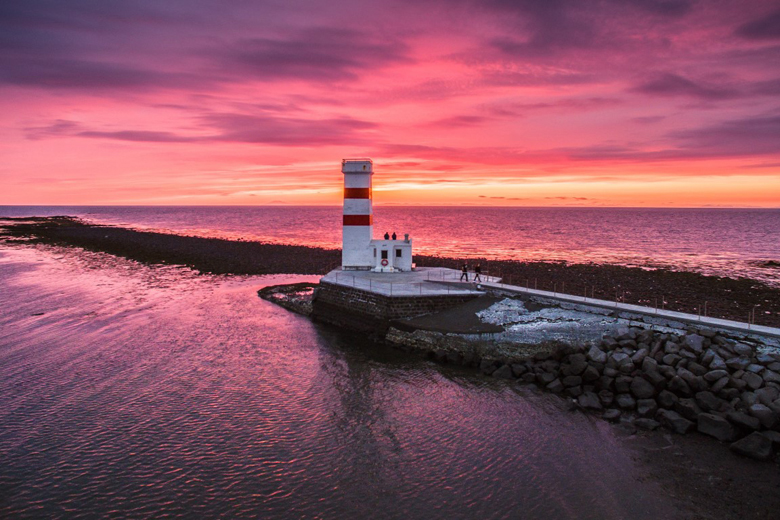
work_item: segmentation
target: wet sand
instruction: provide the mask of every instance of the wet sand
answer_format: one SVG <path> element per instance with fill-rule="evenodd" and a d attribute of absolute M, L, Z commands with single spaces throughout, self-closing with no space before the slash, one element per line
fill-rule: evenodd
<path fill-rule="evenodd" d="M 576 264 L 540 262 L 494 261 L 482 260 L 482 272 L 502 277 L 506 283 L 578 295 L 582 294 L 608 300 L 618 299 L 627 303 L 661 307 L 671 310 L 745 322 L 753 317 L 756 324 L 780 327 L 780 289 L 746 278 L 735 279 L 659 269 L 654 270 L 603 264 Z M 217 274 L 323 274 L 340 265 L 340 251 L 299 245 L 284 245 L 183 236 L 88 224 L 69 217 L 8 220 L 5 229 L 0 228 L 0 238 L 81 247 L 88 250 L 105 252 L 146 263 L 186 265 L 201 272 Z M 416 263 L 421 266 L 460 268 L 461 259 L 415 255 Z M 479 261 L 469 260 L 472 266 Z"/>

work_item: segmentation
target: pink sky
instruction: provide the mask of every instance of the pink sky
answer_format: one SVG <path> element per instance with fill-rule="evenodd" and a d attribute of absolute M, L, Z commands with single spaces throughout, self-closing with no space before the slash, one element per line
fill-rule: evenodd
<path fill-rule="evenodd" d="M 709 0 L 485 0 L 283 1 L 137 0 L 130 2 L 87 0 L 29 0 L 0 3 L 0 176 L 3 186 L 0 204 L 338 204 L 341 199 L 341 158 L 371 156 L 375 163 L 375 201 L 380 204 L 780 207 L 780 9 L 777 1 Z"/>

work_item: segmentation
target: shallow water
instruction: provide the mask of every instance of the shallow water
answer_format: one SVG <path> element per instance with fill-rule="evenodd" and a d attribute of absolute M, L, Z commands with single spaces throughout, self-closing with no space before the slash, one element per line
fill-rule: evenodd
<path fill-rule="evenodd" d="M 559 208 L 443 207 L 393 207 L 379 206 L 375 208 L 374 233 L 377 238 L 385 232 L 410 233 L 414 241 L 415 253 L 464 258 L 513 259 L 531 261 L 548 260 L 584 263 L 588 262 L 697 271 L 702 273 L 734 277 L 749 277 L 780 287 L 780 209 L 749 209 Z M 202 236 L 258 240 L 279 243 L 313 245 L 330 248 L 341 248 L 341 207 L 176 207 L 172 206 L 136 207 L 24 207 L 0 206 L 0 216 L 75 215 L 94 222 Z"/>
<path fill-rule="evenodd" d="M 653 519 L 673 517 L 673 508 L 655 484 L 646 481 L 607 423 L 564 410 L 560 398 L 535 394 L 511 383 L 483 378 L 468 371 L 449 369 L 374 345 L 293 314 L 258 298 L 255 291 L 263 285 L 317 279 L 313 277 L 204 277 L 182 269 L 148 267 L 106 255 L 64 249 L 0 246 L 0 516 L 11 518 L 197 517 L 208 518 L 407 518 Z"/>

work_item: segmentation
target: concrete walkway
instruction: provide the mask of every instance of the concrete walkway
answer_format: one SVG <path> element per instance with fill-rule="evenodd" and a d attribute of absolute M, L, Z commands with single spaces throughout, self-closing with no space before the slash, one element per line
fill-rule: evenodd
<path fill-rule="evenodd" d="M 387 296 L 418 296 L 455 295 L 482 295 L 485 291 L 479 291 L 474 284 L 459 283 L 460 271 L 446 268 L 431 268 L 419 267 L 415 271 L 407 272 L 379 273 L 368 271 L 343 271 L 339 268 L 330 272 L 321 278 L 323 282 L 352 287 Z M 492 281 L 498 282 L 500 279 L 492 277 Z"/>
<path fill-rule="evenodd" d="M 600 308 L 622 311 L 674 321 L 690 325 L 728 330 L 750 335 L 760 335 L 780 340 L 780 328 L 775 328 L 716 318 L 695 315 L 679 312 L 623 303 L 539 290 L 504 284 L 496 281 L 487 281 L 481 286 L 500 290 L 508 293 L 542 297 L 568 303 L 584 305 Z"/>

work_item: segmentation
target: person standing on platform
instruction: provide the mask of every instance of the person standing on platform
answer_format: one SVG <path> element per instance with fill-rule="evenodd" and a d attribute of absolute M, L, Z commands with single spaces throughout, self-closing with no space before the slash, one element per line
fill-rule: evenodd
<path fill-rule="evenodd" d="M 462 274 L 459 280 L 463 282 L 464 276 L 467 283 L 469 281 L 468 276 L 468 264 L 464 263 L 461 270 Z"/>
<path fill-rule="evenodd" d="M 384 240 L 389 240 L 390 238 L 390 236 L 388 232 L 387 231 L 384 235 Z"/>
<path fill-rule="evenodd" d="M 480 278 L 481 270 L 481 266 L 478 262 L 475 267 L 474 270 L 475 274 L 474 279 L 475 282 L 481 282 L 481 276 Z"/>
<path fill-rule="evenodd" d="M 392 235 L 392 240 L 394 240 L 394 242 L 397 238 L 397 236 L 395 232 Z"/>

